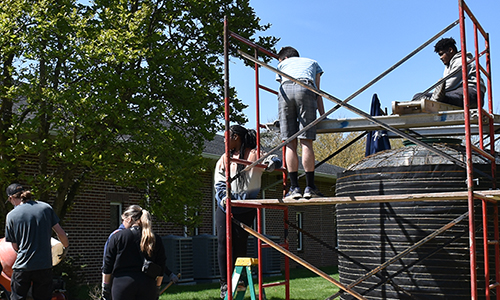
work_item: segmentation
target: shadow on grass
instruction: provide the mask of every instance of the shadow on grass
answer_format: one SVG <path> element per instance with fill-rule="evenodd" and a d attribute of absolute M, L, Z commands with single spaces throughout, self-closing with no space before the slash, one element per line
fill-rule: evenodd
<path fill-rule="evenodd" d="M 334 294 L 338 291 L 338 287 L 307 269 L 303 268 L 295 268 L 290 270 L 290 288 L 291 300 L 322 300 Z M 213 283 L 209 283 L 185 285 L 172 285 L 161 295 L 160 300 L 220 300 L 220 286 L 218 282 Z M 85 285 L 78 288 L 78 296 L 72 300 L 86 300 L 90 299 L 95 300 L 100 298 L 100 286 L 89 286 Z M 266 300 L 281 300 L 285 299 L 285 286 L 265 288 Z M 324 272 L 338 280 L 338 267 L 331 267 L 319 268 Z M 265 277 L 263 282 L 268 283 L 284 281 L 285 275 Z M 244 300 L 248 300 L 251 298 L 247 290 Z M 256 289 L 258 290 L 257 279 L 254 279 Z"/>
<path fill-rule="evenodd" d="M 322 278 L 318 275 L 307 269 L 303 268 L 290 269 L 290 288 L 292 300 L 299 300 L 304 299 L 308 300 L 319 299 L 323 299 L 337 292 L 338 288 L 333 284 Z M 219 300 L 220 287 L 219 283 L 205 283 L 207 284 L 187 285 L 180 285 L 170 286 L 160 298 L 160 300 L 214 300 Z M 280 300 L 285 299 L 285 290 L 284 286 L 266 288 L 266 300 Z M 336 266 L 332 267 L 321 268 L 321 270 L 338 280 L 338 270 Z M 263 282 L 267 283 L 284 281 L 285 275 L 279 276 L 265 277 Z M 248 290 L 245 296 L 245 300 L 250 298 Z M 259 289 L 256 283 L 255 288 Z"/>

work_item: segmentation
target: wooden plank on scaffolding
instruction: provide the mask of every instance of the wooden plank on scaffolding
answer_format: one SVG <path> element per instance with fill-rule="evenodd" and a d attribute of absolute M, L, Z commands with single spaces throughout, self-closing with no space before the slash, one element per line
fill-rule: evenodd
<path fill-rule="evenodd" d="M 465 130 L 464 126 L 444 126 L 440 127 L 434 127 L 413 129 L 412 131 L 416 133 L 417 135 L 427 137 L 442 137 L 444 136 L 449 137 L 454 136 L 459 137 L 463 137 L 465 134 Z M 471 135 L 479 135 L 479 126 L 472 124 L 471 127 Z M 390 131 L 387 134 L 389 138 L 398 138 L 400 137 Z M 484 134 L 489 134 L 489 125 L 482 129 Z M 500 125 L 494 125 L 494 131 L 500 131 Z"/>
<path fill-rule="evenodd" d="M 230 202 L 236 206 L 254 206 L 277 205 L 295 206 L 316 205 L 346 204 L 359 203 L 371 203 L 394 202 L 427 201 L 449 201 L 464 200 L 468 199 L 468 191 L 460 191 L 458 192 L 454 192 L 411 194 L 385 195 L 369 196 L 332 197 L 318 198 L 292 200 L 274 199 L 239 200 L 234 200 Z M 475 191 L 474 193 L 476 197 L 482 199 L 484 198 L 493 201 L 500 201 L 500 190 L 485 190 L 483 191 Z"/>
<path fill-rule="evenodd" d="M 465 129 L 463 125 L 457 125 L 453 126 L 447 126 L 425 127 L 413 128 L 412 131 L 421 136 L 429 137 L 456 136 L 460 137 L 465 135 Z M 279 122 L 275 121 L 274 123 L 263 124 L 267 130 L 271 130 L 275 132 L 279 132 Z M 471 124 L 471 135 L 479 135 L 479 127 L 475 124 Z M 389 138 L 399 138 L 399 136 L 389 131 L 387 134 Z M 500 124 L 494 124 L 494 132 L 500 132 Z M 340 129 L 332 129 L 336 132 L 340 131 L 345 132 L 349 131 L 349 128 L 342 128 Z M 483 134 L 489 134 L 489 126 L 485 126 L 483 129 Z M 320 133 L 329 133 L 326 129 Z M 342 119 L 343 123 L 346 119 Z"/>
<path fill-rule="evenodd" d="M 381 121 L 388 125 L 398 129 L 413 128 L 439 127 L 464 125 L 464 113 L 462 110 L 458 111 L 447 111 L 435 113 L 428 113 L 400 115 L 377 116 L 373 118 Z M 320 133 L 346 132 L 357 131 L 370 131 L 384 129 L 377 124 L 365 118 L 345 118 L 343 119 L 325 119 L 317 124 L 317 132 Z M 478 124 L 477 110 L 471 110 L 471 124 Z M 500 124 L 500 115 L 493 115 L 493 120 L 494 124 Z"/>
<path fill-rule="evenodd" d="M 308 263 L 304 260 L 291 252 L 283 248 L 276 243 L 270 239 L 237 220 L 233 219 L 235 223 L 249 233 L 259 239 L 265 242 L 270 246 L 283 254 L 287 256 L 308 269 L 313 272 L 325 279 L 334 284 L 341 289 L 350 294 L 356 298 L 362 300 L 367 300 L 363 296 L 356 292 L 348 288 L 327 274 L 321 270 Z"/>
<path fill-rule="evenodd" d="M 392 110 L 393 114 L 404 115 L 408 114 L 423 113 L 435 113 L 443 111 L 460 110 L 464 110 L 461 107 L 448 104 L 423 98 L 422 99 L 409 101 L 392 101 Z"/>

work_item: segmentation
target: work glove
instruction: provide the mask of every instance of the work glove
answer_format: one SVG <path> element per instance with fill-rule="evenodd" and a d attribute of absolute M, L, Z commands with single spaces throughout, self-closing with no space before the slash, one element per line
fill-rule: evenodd
<path fill-rule="evenodd" d="M 101 299 L 104 300 L 112 300 L 111 291 L 111 284 L 109 283 L 102 283 L 102 294 Z"/>
<path fill-rule="evenodd" d="M 180 281 L 179 280 L 178 276 L 173 273 L 172 272 L 169 276 L 170 281 L 171 281 L 175 284 L 176 284 Z"/>
<path fill-rule="evenodd" d="M 271 154 L 264 159 L 263 163 L 268 165 L 265 170 L 269 172 L 273 172 L 276 168 L 280 168 L 282 166 L 282 162 L 276 154 Z"/>

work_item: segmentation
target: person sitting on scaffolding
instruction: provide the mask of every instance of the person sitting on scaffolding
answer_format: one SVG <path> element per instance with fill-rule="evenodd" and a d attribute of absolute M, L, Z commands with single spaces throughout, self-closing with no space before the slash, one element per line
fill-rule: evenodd
<path fill-rule="evenodd" d="M 418 93 L 414 95 L 413 100 L 417 100 L 423 97 L 432 100 L 464 108 L 464 102 L 462 72 L 462 53 L 457 49 L 455 39 L 451 38 L 443 38 L 436 43 L 434 50 L 440 57 L 445 66 L 443 77 L 444 78 L 458 70 L 460 70 L 435 88 L 434 93 Z M 467 78 L 468 84 L 469 106 L 471 108 L 477 108 L 477 89 L 476 66 L 475 62 L 473 61 L 468 64 L 467 71 L 468 76 Z M 480 96 L 481 108 L 484 103 L 484 96 L 486 88 L 482 79 L 480 77 L 480 88 L 481 86 Z M 470 61 L 473 57 L 471 53 L 466 54 L 468 61 Z"/>
<path fill-rule="evenodd" d="M 318 110 L 320 115 L 325 114 L 323 100 L 321 96 L 302 86 L 292 81 L 277 74 L 276 79 L 280 84 L 278 98 L 279 108 L 280 130 L 282 140 L 286 140 L 295 134 L 316 119 L 316 110 Z M 314 182 L 315 160 L 315 156 L 313 148 L 313 142 L 316 137 L 316 127 L 314 126 L 298 136 L 302 149 L 302 164 L 304 168 L 306 176 L 306 185 L 303 196 L 298 183 L 298 171 L 299 163 L 297 149 L 297 139 L 293 140 L 286 145 L 286 152 L 285 159 L 288 172 L 290 179 L 290 188 L 288 192 L 285 196 L 286 200 L 305 198 L 322 197 Z M 278 52 L 279 59 L 278 70 L 313 87 L 319 89 L 320 83 L 320 77 L 323 73 L 322 69 L 316 61 L 308 58 L 300 57 L 298 51 L 292 47 L 288 46 L 283 48 Z"/>
<path fill-rule="evenodd" d="M 220 158 L 216 164 L 214 177 L 215 187 L 215 198 L 217 202 L 216 221 L 216 225 L 218 244 L 218 260 L 221 277 L 221 290 L 220 297 L 225 298 L 227 291 L 226 240 L 226 202 L 227 196 L 226 175 L 225 171 L 226 165 L 226 156 L 224 153 Z M 263 164 L 267 164 L 267 168 L 254 167 L 245 172 L 241 172 L 246 166 L 231 161 L 230 170 L 230 175 L 232 179 L 236 174 L 236 179 L 231 182 L 231 200 L 235 200 L 256 199 L 261 189 L 261 177 L 264 171 L 272 172 L 277 168 L 281 167 L 282 163 L 276 154 L 271 154 L 264 159 Z M 247 129 L 239 125 L 232 125 L 230 128 L 230 135 L 229 142 L 230 154 L 232 158 L 255 162 L 258 158 L 257 151 L 256 130 Z M 247 253 L 247 247 L 248 233 L 238 226 L 232 226 L 232 240 L 233 266 L 237 257 L 246 257 Z M 238 207 L 232 207 L 231 211 L 233 218 L 249 226 L 252 226 L 257 212 L 254 208 Z"/>

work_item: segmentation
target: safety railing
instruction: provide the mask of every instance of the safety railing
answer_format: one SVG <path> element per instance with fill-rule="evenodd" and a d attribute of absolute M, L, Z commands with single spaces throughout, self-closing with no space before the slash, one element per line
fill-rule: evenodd
<path fill-rule="evenodd" d="M 468 82 L 463 79 L 464 99 L 465 137 L 467 160 L 467 175 L 469 218 L 469 230 L 471 298 L 476 300 L 478 296 L 477 260 L 475 228 L 475 224 L 473 184 L 474 177 L 473 173 L 472 150 L 489 160 L 491 165 L 492 188 L 496 189 L 496 167 L 492 93 L 489 34 L 482 27 L 467 5 L 464 0 L 459 0 L 460 37 L 461 41 L 462 65 L 467 66 L 466 57 L 467 50 L 466 43 L 466 16 L 472 21 L 474 30 L 474 43 L 477 85 L 477 98 L 479 133 L 479 148 L 474 146 L 471 139 L 470 123 L 471 115 L 469 104 Z M 491 203 L 485 199 L 480 199 L 482 203 L 482 211 L 484 267 L 485 295 L 487 300 L 491 299 L 491 290 L 496 289 L 496 300 L 500 299 L 500 261 L 498 215 L 498 202 Z M 485 76 L 487 83 L 488 112 L 483 111 L 481 103 L 481 75 Z M 495 255 L 494 273 L 495 281 L 490 283 L 491 278 L 489 250 L 490 245 L 494 247 Z M 490 239 L 488 229 L 490 221 L 488 215 L 488 206 L 493 206 L 493 239 Z M 485 150 L 484 141 L 484 120 L 487 120 L 489 136 L 489 153 Z M 485 40 L 485 50 L 480 53 L 479 40 L 479 35 Z M 485 54 L 486 59 L 486 69 L 481 66 L 479 58 Z M 462 78 L 468 78 L 467 68 L 462 68 Z"/>
<path fill-rule="evenodd" d="M 256 125 L 257 149 L 258 161 L 253 164 L 250 162 L 232 159 L 229 154 L 230 150 L 226 142 L 226 178 L 227 194 L 226 217 L 226 233 L 227 273 L 228 277 L 226 281 L 228 285 L 228 291 L 232 291 L 232 283 L 230 277 L 232 273 L 232 258 L 231 229 L 231 211 L 230 184 L 231 178 L 229 172 L 229 164 L 233 161 L 246 165 L 252 165 L 252 167 L 264 167 L 266 166 L 258 163 L 262 160 L 260 157 L 261 152 L 260 133 L 262 126 L 260 123 L 260 99 L 259 95 L 260 89 L 276 94 L 277 92 L 259 83 L 259 66 L 255 63 L 255 81 L 256 103 Z M 257 58 L 259 51 L 271 57 L 277 58 L 276 54 L 230 31 L 226 19 L 224 23 L 224 40 L 225 72 L 225 137 L 227 142 L 229 139 L 229 111 L 230 109 L 228 92 L 229 88 L 229 70 L 228 66 L 229 48 L 229 38 L 235 39 L 253 48 Z M 278 282 L 266 284 L 263 283 L 263 274 L 262 249 L 270 246 L 263 243 L 261 239 L 257 239 L 258 267 L 259 300 L 264 299 L 264 288 L 274 286 L 285 285 L 285 296 L 287 300 L 290 299 L 289 276 L 289 259 L 286 255 L 284 261 L 285 267 L 285 280 L 282 282 Z M 267 209 L 276 209 L 283 210 L 284 232 L 284 241 L 279 245 L 285 249 L 289 250 L 288 237 L 288 208 L 281 206 L 266 206 Z M 263 208 L 253 205 L 240 204 L 237 206 L 246 207 L 252 207 L 257 209 L 257 232 L 263 235 Z M 278 170 L 283 172 L 283 185 L 285 186 L 287 177 L 285 167 Z M 232 300 L 233 296 L 231 292 L 227 292 L 227 299 Z"/>

